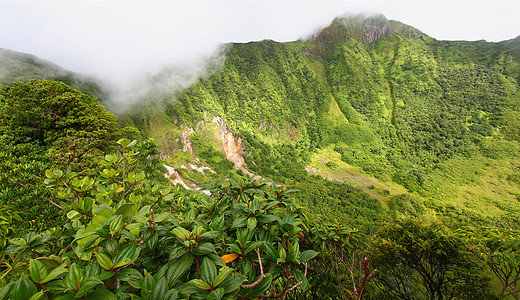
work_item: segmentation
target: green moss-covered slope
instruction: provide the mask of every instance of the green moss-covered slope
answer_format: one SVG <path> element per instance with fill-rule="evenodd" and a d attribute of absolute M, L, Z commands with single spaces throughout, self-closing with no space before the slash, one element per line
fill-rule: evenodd
<path fill-rule="evenodd" d="M 319 149 L 330 147 L 340 155 L 342 161 L 384 181 L 400 184 L 419 197 L 431 198 L 431 182 L 435 182 L 442 189 L 448 186 L 438 181 L 439 166 L 448 166 L 442 174 L 449 173 L 450 163 L 455 167 L 462 161 L 475 164 L 477 169 L 484 171 L 486 158 L 493 156 L 494 149 L 511 148 L 502 164 L 507 170 L 517 156 L 519 133 L 518 124 L 520 97 L 519 89 L 520 59 L 518 39 L 499 43 L 438 41 L 409 26 L 380 17 L 355 17 L 339 19 L 307 40 L 284 43 L 264 41 L 230 45 L 223 69 L 172 98 L 165 115 L 179 119 L 181 123 L 194 125 L 206 116 L 221 116 L 235 133 L 244 138 L 246 163 L 256 173 L 289 183 L 299 182 L 309 173 L 305 170 Z M 455 192 L 466 187 L 455 180 L 441 202 L 427 201 L 434 209 L 456 200 L 466 203 L 468 193 Z M 470 211 L 484 216 L 489 203 Z M 499 209 L 498 217 L 504 217 L 517 209 Z M 463 204 L 456 209 L 468 209 Z"/>

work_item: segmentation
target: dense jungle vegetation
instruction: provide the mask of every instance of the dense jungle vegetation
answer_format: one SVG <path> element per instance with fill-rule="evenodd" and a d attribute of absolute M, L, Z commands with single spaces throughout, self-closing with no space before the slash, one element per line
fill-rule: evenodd
<path fill-rule="evenodd" d="M 227 45 L 225 64 L 187 89 L 170 93 L 156 92 L 117 118 L 100 104 L 109 101 L 108 94 L 92 80 L 77 76 L 31 56 L 1 50 L 0 101 L 0 299 L 516 299 L 520 299 L 520 242 L 518 225 L 520 206 L 520 87 L 520 38 L 499 43 L 439 41 L 401 23 L 378 17 L 339 18 L 307 40 L 284 43 L 265 41 Z M 172 185 L 164 173 L 172 166 L 184 181 L 201 187 L 204 193 Z M 238 165 L 225 157 L 231 147 L 244 162 Z"/>

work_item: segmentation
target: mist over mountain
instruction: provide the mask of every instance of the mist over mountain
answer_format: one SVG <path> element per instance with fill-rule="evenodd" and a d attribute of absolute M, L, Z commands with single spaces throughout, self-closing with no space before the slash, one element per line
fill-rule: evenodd
<path fill-rule="evenodd" d="M 269 40 L 254 42 L 229 44 L 223 69 L 208 77 L 200 79 L 190 88 L 163 96 L 150 97 L 156 104 L 142 110 L 137 107 L 126 116 L 126 121 L 142 129 L 145 134 L 154 137 L 173 165 L 183 165 L 177 151 L 186 147 L 181 136 L 186 127 L 194 129 L 187 135 L 198 141 L 194 151 L 206 161 L 217 161 L 223 146 L 204 144 L 212 136 L 199 129 L 209 127 L 213 118 L 222 118 L 232 132 L 242 139 L 244 158 L 250 171 L 284 182 L 301 182 L 308 173 L 318 174 L 331 179 L 356 185 L 356 177 L 373 176 L 383 181 L 396 183 L 405 189 L 395 187 L 395 193 L 408 192 L 427 199 L 427 203 L 435 210 L 449 206 L 475 216 L 489 213 L 481 208 L 495 206 L 496 218 L 515 215 L 518 210 L 513 203 L 518 186 L 511 181 L 506 188 L 490 192 L 487 184 L 480 185 L 481 191 L 468 191 L 462 182 L 484 180 L 480 174 L 461 179 L 467 165 L 475 166 L 488 179 L 513 174 L 517 164 L 513 158 L 496 175 L 492 165 L 511 154 L 518 141 L 516 121 L 518 114 L 520 62 L 516 40 L 497 43 L 453 41 L 438 41 L 410 26 L 378 16 L 370 17 L 357 16 L 336 19 L 331 25 L 312 35 L 306 40 L 282 43 Z M 397 195 L 380 186 L 375 193 L 382 203 Z M 443 178 L 450 169 L 460 172 L 456 180 L 446 183 Z M 363 173 L 349 172 L 349 166 L 361 168 Z M 361 184 L 366 188 L 372 184 Z"/>
<path fill-rule="evenodd" d="M 380 15 L 351 15 L 336 18 L 328 25 L 298 40 L 278 41 L 272 39 L 227 43 L 191 60 L 152 66 L 109 81 L 77 74 L 29 54 L 0 49 L 0 258 L 8 268 L 0 267 L 0 298 L 87 297 L 112 299 L 134 297 L 209 299 L 240 298 L 341 299 L 349 291 L 353 296 L 371 299 L 495 299 L 520 296 L 520 273 L 520 37 L 499 42 L 437 40 L 419 29 Z M 349 276 L 363 281 L 346 283 Z"/>
<path fill-rule="evenodd" d="M 308 35 L 305 40 L 289 42 L 264 41 L 225 44 L 217 54 L 193 63 L 172 65 L 141 75 L 122 90 L 111 89 L 99 81 L 93 82 L 34 57 L 3 50 L 3 77 L 6 85 L 16 80 L 41 78 L 62 80 L 101 98 L 106 107 L 120 114 L 120 124 L 139 127 L 142 136 L 155 138 L 167 162 L 176 168 L 201 158 L 209 168 L 219 161 L 221 172 L 230 176 L 229 167 L 222 163 L 222 157 L 243 156 L 243 163 L 234 162 L 242 171 L 268 177 L 284 182 L 297 182 L 310 173 L 356 185 L 355 177 L 368 178 L 361 187 L 377 186 L 374 196 L 384 203 L 400 193 L 410 193 L 428 200 L 434 210 L 456 203 L 454 210 L 468 210 L 466 203 L 474 198 L 461 189 L 461 183 L 455 180 L 449 188 L 457 192 L 445 197 L 436 191 L 446 168 L 492 159 L 477 172 L 489 174 L 489 165 L 497 163 L 493 155 L 507 159 L 491 149 L 515 146 L 520 135 L 516 126 L 519 103 L 520 56 L 518 38 L 497 43 L 435 40 L 414 27 L 378 15 L 370 17 L 359 15 L 336 18 L 329 26 Z M 482 198 L 508 202 L 520 187 L 509 181 L 508 188 Z M 225 131 L 234 134 L 224 141 L 204 129 L 216 121 Z M 495 219 L 518 210 L 498 204 Z M 180 171 L 181 175 L 198 185 L 209 180 Z M 513 159 L 503 172 L 492 176 L 507 176 L 516 169 Z M 471 208 L 471 214 L 480 215 L 485 212 L 480 208 Z M 189 149 L 193 157 L 188 159 L 183 153 Z M 383 182 L 398 184 L 394 188 Z"/>

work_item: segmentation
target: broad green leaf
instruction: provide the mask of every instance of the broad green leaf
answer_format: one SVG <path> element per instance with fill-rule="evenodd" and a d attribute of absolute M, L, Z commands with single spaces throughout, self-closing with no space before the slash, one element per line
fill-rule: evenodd
<path fill-rule="evenodd" d="M 302 283 L 300 287 L 304 290 L 306 290 L 309 288 L 309 284 L 308 280 L 300 270 L 296 269 L 293 272 L 295 278 L 297 282 L 299 282 L 301 281 Z"/>
<path fill-rule="evenodd" d="M 73 294 L 66 294 L 64 295 L 60 295 L 56 297 L 53 298 L 53 300 L 77 300 L 75 299 Z"/>
<path fill-rule="evenodd" d="M 132 233 L 132 234 L 137 235 L 140 233 L 140 227 L 141 225 L 137 223 L 130 223 L 132 224 L 128 224 L 125 229 Z"/>
<path fill-rule="evenodd" d="M 117 250 L 118 245 L 117 241 L 113 238 L 112 238 L 105 241 L 105 247 L 107 251 L 110 256 L 114 256 Z"/>
<path fill-rule="evenodd" d="M 261 223 L 265 224 L 273 222 L 280 218 L 274 215 L 269 215 L 265 214 L 263 215 L 257 216 L 258 221 Z"/>
<path fill-rule="evenodd" d="M 222 267 L 227 265 L 226 264 L 224 260 L 219 256 L 213 253 L 210 254 L 206 256 L 209 257 L 218 268 L 218 266 Z"/>
<path fill-rule="evenodd" d="M 235 210 L 238 214 L 245 215 L 249 215 L 250 211 L 248 207 L 243 203 L 239 203 L 233 206 L 233 210 Z"/>
<path fill-rule="evenodd" d="M 113 266 L 113 262 L 112 261 L 108 255 L 102 252 L 96 252 L 95 255 L 97 261 L 102 268 L 106 270 L 111 270 Z"/>
<path fill-rule="evenodd" d="M 85 198 L 80 199 L 80 204 L 82 208 L 83 212 L 85 212 L 85 213 L 91 210 L 94 203 L 94 199 L 93 199 L 89 197 L 85 197 Z"/>
<path fill-rule="evenodd" d="M 134 261 L 138 257 L 139 253 L 139 251 L 136 244 L 132 243 L 127 243 L 120 247 L 116 254 L 113 258 L 113 262 L 115 262 L 116 266 L 119 267 L 125 265 Z M 116 268 L 115 265 L 114 268 Z"/>
<path fill-rule="evenodd" d="M 250 208 L 251 211 L 257 213 L 255 212 L 259 210 L 261 206 L 260 205 L 260 200 L 258 198 L 254 198 L 252 202 Z M 252 190 L 255 191 L 256 193 L 256 190 Z"/>
<path fill-rule="evenodd" d="M 157 233 L 153 233 L 153 235 L 146 241 L 146 245 L 149 250 L 154 251 L 157 245 L 159 238 L 159 237 Z"/>
<path fill-rule="evenodd" d="M 243 247 L 245 247 L 248 242 L 250 242 L 253 236 L 254 231 L 242 228 L 239 228 L 236 233 L 239 244 Z"/>
<path fill-rule="evenodd" d="M 26 300 L 28 299 L 38 292 L 35 284 L 30 280 L 24 277 L 25 278 L 20 278 L 15 284 L 12 290 L 11 300 Z"/>
<path fill-rule="evenodd" d="M 110 221 L 109 228 L 111 234 L 113 235 L 121 229 L 123 225 L 123 219 L 122 215 L 115 215 L 115 218 Z"/>
<path fill-rule="evenodd" d="M 125 268 L 118 271 L 116 277 L 119 280 L 128 282 L 131 286 L 137 289 L 141 289 L 142 283 L 144 277 L 140 272 L 135 269 L 131 268 Z"/>
<path fill-rule="evenodd" d="M 83 296 L 91 291 L 98 285 L 104 283 L 100 280 L 99 276 L 95 275 L 97 276 L 92 276 L 83 281 L 82 280 L 82 285 L 80 289 L 78 291 L 74 297 L 79 298 Z"/>
<path fill-rule="evenodd" d="M 29 264 L 30 276 L 33 281 L 37 283 L 42 283 L 43 279 L 47 276 L 47 270 L 44 264 L 38 260 L 34 259 L 31 259 Z"/>
<path fill-rule="evenodd" d="M 63 176 L 63 172 L 60 170 L 54 169 L 56 170 L 52 170 L 52 172 L 54 176 L 53 178 L 59 178 Z"/>
<path fill-rule="evenodd" d="M 80 246 L 84 246 L 86 245 L 88 241 L 90 241 L 93 237 L 89 239 L 84 239 L 86 238 L 95 234 L 96 234 L 96 232 L 90 231 L 85 231 L 85 229 L 79 229 L 76 234 L 75 239 L 77 241 L 81 240 L 80 245 Z"/>
<path fill-rule="evenodd" d="M 238 218 L 237 218 L 233 221 L 232 228 L 238 228 L 243 227 L 247 225 L 247 219 L 244 217 L 240 217 Z"/>
<path fill-rule="evenodd" d="M 234 243 L 235 244 L 230 244 L 229 246 L 232 252 L 236 253 L 240 255 L 242 254 L 242 250 L 239 245 L 238 245 Z"/>
<path fill-rule="evenodd" d="M 251 217 L 249 218 L 248 219 L 247 224 L 247 228 L 251 231 L 255 229 L 257 225 L 257 219 L 255 217 Z"/>
<path fill-rule="evenodd" d="M 168 285 L 167 285 L 165 277 L 160 277 L 162 278 L 158 280 L 152 292 L 151 299 L 161 299 L 168 289 Z"/>
<path fill-rule="evenodd" d="M 155 222 L 158 223 L 168 220 L 171 216 L 172 215 L 168 212 L 165 212 L 160 214 L 156 216 L 155 217 Z"/>
<path fill-rule="evenodd" d="M 64 280 L 53 280 L 46 284 L 46 289 L 50 292 L 54 294 L 61 294 L 67 290 L 67 288 L 65 285 Z M 1 296 L 0 299 L 2 299 Z"/>
<path fill-rule="evenodd" d="M 114 269 L 117 268 L 130 264 L 134 263 L 132 262 L 134 261 L 130 258 L 125 258 L 116 263 L 113 267 Z"/>
<path fill-rule="evenodd" d="M 118 144 L 124 147 L 125 147 L 129 146 L 132 141 L 126 138 L 122 138 L 118 140 L 117 143 Z"/>
<path fill-rule="evenodd" d="M 41 283 L 46 283 L 54 279 L 63 274 L 68 272 L 67 268 L 59 267 L 58 268 L 52 269 L 46 276 L 42 281 Z"/>
<path fill-rule="evenodd" d="M 179 299 L 179 291 L 172 289 L 170 289 L 164 296 L 162 300 L 175 300 Z"/>
<path fill-rule="evenodd" d="M 287 258 L 286 251 L 280 244 L 279 246 L 279 250 L 278 255 L 277 264 L 281 262 L 281 263 L 285 263 Z"/>
<path fill-rule="evenodd" d="M 125 203 L 118 208 L 114 214 L 118 215 L 122 215 L 124 220 L 125 218 L 131 215 L 135 206 L 134 203 Z"/>
<path fill-rule="evenodd" d="M 22 238 L 12 238 L 14 239 L 9 239 L 9 243 L 13 245 L 22 246 L 26 245 L 26 241 Z"/>
<path fill-rule="evenodd" d="M 172 286 L 184 273 L 190 269 L 192 264 L 193 264 L 194 259 L 193 255 L 189 254 L 187 254 L 175 260 L 168 269 L 166 275 L 167 280 L 170 286 Z"/>
<path fill-rule="evenodd" d="M 102 300 L 100 299 L 107 300 L 117 300 L 117 298 L 113 293 L 106 289 L 103 288 L 99 288 L 94 291 L 86 296 L 84 299 L 85 300 Z"/>
<path fill-rule="evenodd" d="M 110 271 L 105 270 L 101 270 L 100 275 L 99 273 L 99 278 L 103 281 L 104 281 L 111 278 L 111 277 L 115 276 L 115 273 Z"/>
<path fill-rule="evenodd" d="M 153 276 L 146 272 L 144 277 L 142 286 L 141 291 L 141 296 L 143 300 L 150 299 L 152 299 L 150 297 L 155 286 L 155 282 L 153 278 Z"/>
<path fill-rule="evenodd" d="M 40 291 L 35 294 L 28 299 L 29 300 L 34 300 L 47 299 L 47 297 L 44 292 L 43 290 L 41 291 Z"/>
<path fill-rule="evenodd" d="M 202 278 L 205 282 L 210 284 L 213 282 L 217 275 L 217 269 L 214 263 L 208 257 L 204 257 L 202 261 L 202 263 L 200 267 Z"/>
<path fill-rule="evenodd" d="M 72 210 L 67 213 L 67 218 L 74 221 L 75 220 L 79 220 L 82 216 L 80 212 L 79 214 L 79 212 L 75 210 Z"/>
<path fill-rule="evenodd" d="M 233 269 L 228 267 L 222 267 L 219 271 L 219 272 L 212 284 L 213 287 L 218 287 L 233 271 Z"/>
<path fill-rule="evenodd" d="M 206 242 L 207 243 L 202 243 L 197 246 L 197 247 L 193 249 L 193 254 L 198 255 L 207 255 L 215 251 L 213 244 Z"/>
<path fill-rule="evenodd" d="M 204 281 L 200 279 L 192 279 L 187 283 L 201 289 L 205 290 L 209 290 L 210 289 L 210 285 Z"/>
<path fill-rule="evenodd" d="M 125 147 L 132 147 L 137 144 L 137 140 L 133 140 Z"/>
<path fill-rule="evenodd" d="M 257 241 L 249 243 L 244 252 L 246 254 L 247 254 L 252 251 L 260 247 L 264 242 L 262 241 Z"/>
<path fill-rule="evenodd" d="M 181 246 L 176 246 L 170 253 L 169 260 L 170 262 L 186 254 L 190 250 L 185 247 Z"/>
<path fill-rule="evenodd" d="M 13 294 L 12 290 L 14 286 L 14 283 L 9 283 L 4 286 L 0 288 L 0 300 L 5 300 L 9 298 L 7 297 Z"/>
<path fill-rule="evenodd" d="M 73 263 L 69 269 L 69 271 L 65 277 L 65 280 L 64 280 L 66 288 L 70 290 L 77 290 L 78 288 L 78 284 L 82 278 L 83 276 L 82 271 L 79 266 L 74 263 Z"/>
<path fill-rule="evenodd" d="M 46 169 L 45 172 L 45 176 L 48 178 L 56 179 L 57 178 L 54 174 L 51 169 Z"/>
<path fill-rule="evenodd" d="M 245 276 L 241 274 L 237 274 L 233 276 L 229 276 L 218 286 L 225 289 L 226 293 L 229 293 L 239 288 L 242 283 L 246 280 Z"/>
<path fill-rule="evenodd" d="M 300 259 L 299 257 L 300 263 L 304 263 L 310 260 L 319 254 L 320 253 L 313 250 L 306 250 L 300 254 Z"/>
<path fill-rule="evenodd" d="M 158 271 L 154 273 L 153 277 L 154 277 L 155 282 L 158 282 L 161 277 L 164 277 L 168 268 L 168 265 L 166 264 L 164 264 Z"/>
<path fill-rule="evenodd" d="M 189 240 L 190 234 L 191 233 L 187 230 L 181 227 L 177 227 L 171 231 L 175 236 L 182 240 Z"/>
<path fill-rule="evenodd" d="M 212 291 L 206 296 L 205 295 L 205 299 L 212 300 L 221 300 L 225 293 L 225 289 L 223 288 L 218 288 Z"/>

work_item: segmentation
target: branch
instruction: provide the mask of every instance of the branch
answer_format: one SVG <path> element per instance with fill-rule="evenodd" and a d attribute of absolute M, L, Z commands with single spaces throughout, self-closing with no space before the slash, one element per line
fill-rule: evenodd
<path fill-rule="evenodd" d="M 48 200 L 49 203 L 58 208 L 62 210 L 63 210 L 65 209 L 61 206 L 57 204 L 51 200 Z"/>
<path fill-rule="evenodd" d="M 303 281 L 300 281 L 293 286 L 289 288 L 290 287 L 286 287 L 281 293 L 274 295 L 259 296 L 258 298 L 267 298 L 265 299 L 274 298 L 285 298 L 285 297 L 287 294 L 295 289 L 303 283 Z M 304 262 L 305 268 L 304 276 L 306 277 L 307 275 L 308 268 L 308 264 Z"/>
<path fill-rule="evenodd" d="M 243 285 L 242 288 L 248 289 L 256 286 L 261 283 L 266 276 L 264 274 L 262 262 L 261 260 L 259 248 L 258 248 L 255 250 L 258 256 L 259 261 L 260 269 L 261 274 L 258 280 L 253 283 L 249 285 Z"/>

